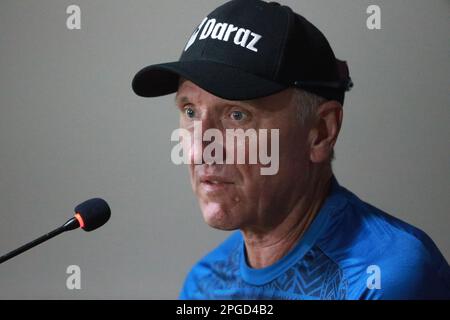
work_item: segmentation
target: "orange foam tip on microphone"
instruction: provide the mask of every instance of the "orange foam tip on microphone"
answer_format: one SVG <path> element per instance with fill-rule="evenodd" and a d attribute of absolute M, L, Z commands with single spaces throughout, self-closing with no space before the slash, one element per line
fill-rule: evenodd
<path fill-rule="evenodd" d="M 82 217 L 78 212 L 77 214 L 76 212 L 75 217 L 79 223 L 80 227 L 83 228 L 84 228 L 85 225 Z"/>

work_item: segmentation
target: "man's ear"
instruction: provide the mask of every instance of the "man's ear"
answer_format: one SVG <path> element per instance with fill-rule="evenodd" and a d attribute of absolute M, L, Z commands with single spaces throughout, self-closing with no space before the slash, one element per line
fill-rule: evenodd
<path fill-rule="evenodd" d="M 343 117 L 343 110 L 342 106 L 339 102 L 332 100 L 333 101 L 328 101 L 319 106 L 317 110 L 316 122 L 311 127 L 309 135 L 310 147 L 310 160 L 314 163 L 322 163 L 328 161 L 332 155 L 332 151 L 338 137 L 342 123 Z"/>

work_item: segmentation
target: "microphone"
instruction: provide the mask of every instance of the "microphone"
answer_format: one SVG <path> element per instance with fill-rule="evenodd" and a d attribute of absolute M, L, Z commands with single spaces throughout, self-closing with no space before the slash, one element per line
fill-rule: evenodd
<path fill-rule="evenodd" d="M 92 231 L 102 226 L 109 220 L 111 213 L 110 208 L 106 201 L 100 198 L 93 198 L 82 203 L 76 206 L 74 210 L 75 211 L 75 215 L 60 227 L 16 249 L 0 257 L 0 264 L 34 247 L 64 232 L 76 229 L 80 227 L 84 230 L 88 232 Z"/>

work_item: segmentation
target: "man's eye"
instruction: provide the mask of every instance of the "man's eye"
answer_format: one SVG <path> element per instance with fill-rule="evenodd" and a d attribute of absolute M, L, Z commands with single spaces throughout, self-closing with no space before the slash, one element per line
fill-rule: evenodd
<path fill-rule="evenodd" d="M 186 108 L 185 109 L 185 113 L 188 118 L 194 118 L 195 114 L 194 110 L 192 108 L 188 107 Z"/>
<path fill-rule="evenodd" d="M 232 113 L 231 111 L 230 117 L 234 120 L 239 121 L 244 119 L 248 116 L 246 114 L 240 111 L 233 111 Z"/>

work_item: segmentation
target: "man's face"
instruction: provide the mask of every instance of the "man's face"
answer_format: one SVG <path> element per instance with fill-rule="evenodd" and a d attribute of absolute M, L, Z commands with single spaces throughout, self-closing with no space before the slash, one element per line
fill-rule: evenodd
<path fill-rule="evenodd" d="M 226 138 L 225 129 L 255 129 L 257 133 L 261 129 L 267 129 L 269 140 L 267 144 L 270 149 L 270 129 L 279 129 L 279 169 L 276 175 L 261 175 L 261 167 L 266 167 L 259 162 L 255 164 L 248 164 L 248 143 L 245 148 L 246 154 L 246 164 L 196 164 L 192 160 L 189 168 L 192 187 L 198 199 L 205 221 L 212 227 L 225 230 L 256 228 L 261 231 L 282 221 L 287 215 L 304 192 L 306 175 L 309 167 L 309 147 L 307 142 L 308 130 L 301 125 L 297 115 L 297 108 L 293 96 L 293 88 L 268 97 L 247 101 L 228 101 L 215 96 L 205 91 L 190 81 L 185 80 L 180 82 L 176 102 L 180 112 L 180 127 L 194 133 L 194 121 L 201 123 L 203 132 L 210 128 L 219 129 Z M 191 159 L 194 152 L 202 152 L 209 142 L 203 142 L 201 150 L 191 147 Z M 224 147 L 224 159 L 227 151 Z"/>

